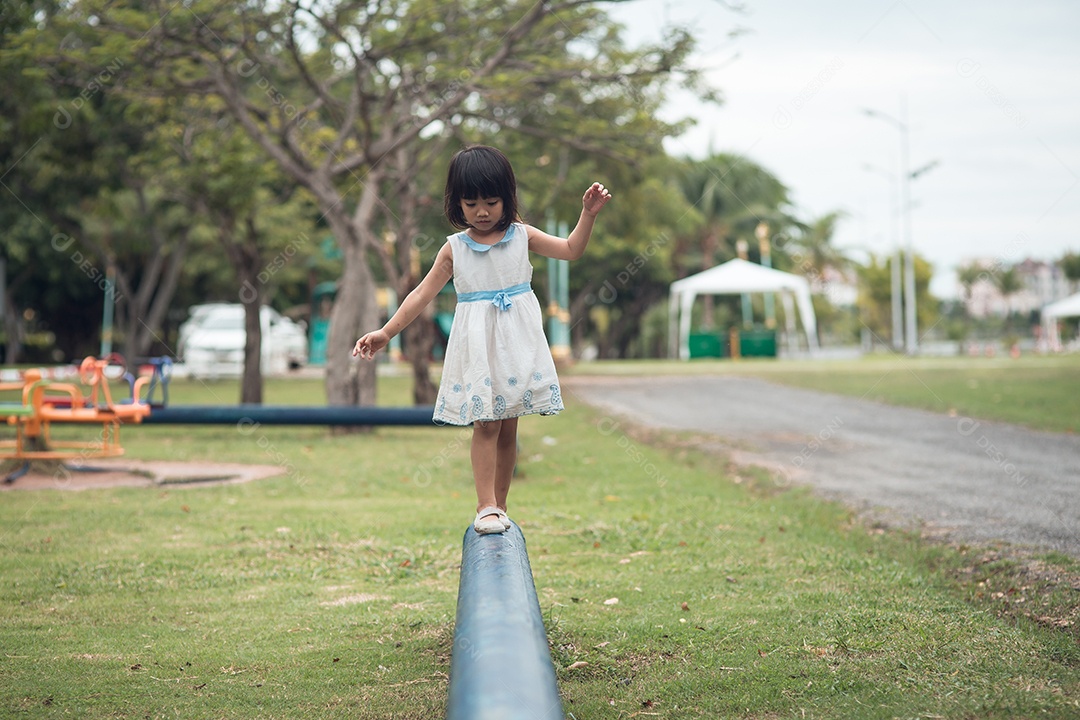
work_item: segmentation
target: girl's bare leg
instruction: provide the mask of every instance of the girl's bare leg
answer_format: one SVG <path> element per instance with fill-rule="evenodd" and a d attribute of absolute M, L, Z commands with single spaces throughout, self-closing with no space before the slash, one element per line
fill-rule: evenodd
<path fill-rule="evenodd" d="M 496 506 L 505 511 L 507 510 L 507 498 L 512 479 L 517 457 L 517 436 L 518 418 L 501 420 L 501 427 L 498 433 L 494 491 Z"/>
<path fill-rule="evenodd" d="M 492 421 L 473 423 L 473 434 L 471 448 L 471 456 L 477 499 L 477 511 L 490 506 L 505 507 L 505 491 L 502 497 L 502 505 L 499 504 L 496 491 L 498 463 L 498 451 L 502 425 L 504 421 Z"/>

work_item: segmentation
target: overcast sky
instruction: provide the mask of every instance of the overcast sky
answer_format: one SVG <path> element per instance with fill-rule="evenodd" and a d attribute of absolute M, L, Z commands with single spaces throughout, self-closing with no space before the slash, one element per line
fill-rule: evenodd
<path fill-rule="evenodd" d="M 837 209 L 848 213 L 835 240 L 838 246 L 887 254 L 895 241 L 890 199 L 897 182 L 901 135 L 895 124 L 866 116 L 864 107 L 900 119 L 902 95 L 906 97 L 912 171 L 935 161 L 941 163 L 912 182 L 912 238 L 916 250 L 936 266 L 932 291 L 940 297 L 956 296 L 955 266 L 975 257 L 1006 264 L 1029 257 L 1053 261 L 1069 250 L 1080 253 L 1080 4 L 1073 0 L 991 1 L 959 0 L 746 0 L 744 13 L 734 13 L 716 0 L 636 0 L 615 9 L 632 42 L 657 38 L 660 26 L 690 23 L 697 31 L 700 46 L 695 59 L 726 99 L 721 107 L 704 106 L 685 93 L 669 97 L 670 117 L 692 115 L 700 121 L 692 131 L 667 143 L 669 153 L 701 157 L 708 149 L 745 154 L 775 174 L 788 187 L 801 217 L 810 218 Z M 727 34 L 737 26 L 748 32 L 732 40 Z"/>

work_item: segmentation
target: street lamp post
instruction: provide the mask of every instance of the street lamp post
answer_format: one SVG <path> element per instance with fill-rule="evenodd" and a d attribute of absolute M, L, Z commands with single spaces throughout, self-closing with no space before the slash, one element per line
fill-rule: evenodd
<path fill-rule="evenodd" d="M 910 182 L 912 175 L 909 170 L 909 137 L 905 96 L 901 93 L 900 104 L 900 119 L 866 108 L 865 113 L 869 116 L 884 120 L 898 128 L 900 136 L 900 177 L 901 205 L 905 250 L 904 284 L 905 338 L 905 348 L 908 355 L 915 355 L 918 350 L 916 289 L 914 266 L 914 253 L 911 226 Z"/>

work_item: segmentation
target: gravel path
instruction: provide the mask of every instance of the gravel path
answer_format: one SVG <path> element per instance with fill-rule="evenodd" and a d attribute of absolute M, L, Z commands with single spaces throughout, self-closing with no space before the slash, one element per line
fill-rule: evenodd
<path fill-rule="evenodd" d="M 762 380 L 737 377 L 615 378 L 575 377 L 565 383 L 572 394 L 614 416 L 650 427 L 704 432 L 715 436 L 717 444 L 739 464 L 761 464 L 793 482 L 813 486 L 827 496 L 867 509 L 882 510 L 906 523 L 924 523 L 953 540 L 978 543 L 1001 541 L 1080 556 L 1080 437 L 1036 431 L 1007 424 L 939 414 L 771 384 Z"/>

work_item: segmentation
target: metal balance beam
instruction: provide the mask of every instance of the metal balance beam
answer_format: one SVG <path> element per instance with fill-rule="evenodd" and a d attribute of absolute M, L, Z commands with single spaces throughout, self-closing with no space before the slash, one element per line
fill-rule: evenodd
<path fill-rule="evenodd" d="M 410 426 L 420 425 L 435 426 L 432 419 L 433 407 L 313 406 L 275 406 L 251 404 L 241 404 L 228 406 L 183 406 L 153 407 L 150 413 L 142 420 L 143 424 L 204 424 L 237 425 L 251 427 L 257 425 L 344 425 L 348 426 L 381 425 Z"/>
<path fill-rule="evenodd" d="M 515 523 L 503 534 L 479 535 L 469 526 L 464 537 L 450 675 L 447 720 L 563 720 L 564 716 L 523 534 Z"/>

